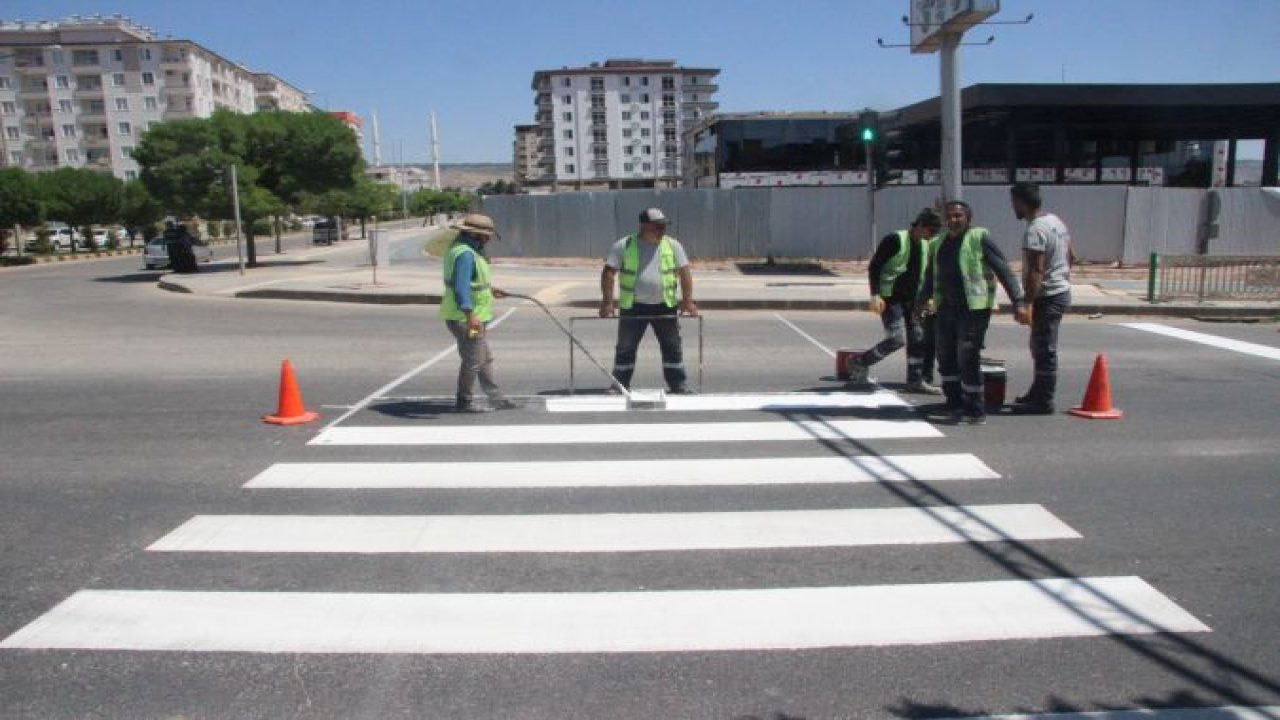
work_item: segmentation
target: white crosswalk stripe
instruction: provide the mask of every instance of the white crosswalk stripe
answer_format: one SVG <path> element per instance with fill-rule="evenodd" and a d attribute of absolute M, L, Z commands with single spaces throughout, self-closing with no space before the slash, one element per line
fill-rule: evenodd
<path fill-rule="evenodd" d="M 543 515 L 392 516 L 332 516 L 254 515 L 196 516 L 150 546 L 148 550 L 178 552 L 335 553 L 530 553 L 619 552 L 820 547 L 1046 540 L 1080 538 L 1079 534 L 1039 505 L 995 505 L 986 506 L 742 512 L 618 513 Z"/>
<path fill-rule="evenodd" d="M 1174 632 L 1204 632 L 1210 629 L 1137 577 L 1115 577 L 908 585 L 713 591 L 455 594 L 209 592 L 82 590 L 0 644 L 4 648 L 320 653 L 580 653 L 788 649 L 899 645 Z"/>
<path fill-rule="evenodd" d="M 663 460 L 562 461 L 519 462 L 278 463 L 251 479 L 244 487 L 259 489 L 524 489 L 541 488 L 715 486 L 893 482 L 935 482 L 997 479 L 1001 476 L 972 454 L 940 454 L 932 455 L 889 455 L 881 456 Z"/>
<path fill-rule="evenodd" d="M 941 433 L 929 423 L 916 420 L 799 420 L 791 422 L 659 423 L 607 424 L 563 424 L 516 426 L 350 426 L 326 429 L 309 443 L 313 445 L 354 445 L 377 446 L 427 445 L 491 445 L 497 437 L 507 445 L 707 443 L 834 440 L 905 439 L 941 437 Z"/>
<path fill-rule="evenodd" d="M 867 394 L 839 393 L 793 393 L 726 395 L 671 395 L 666 398 L 665 412 L 716 411 L 737 411 L 746 410 L 773 411 L 819 409 L 874 409 L 911 407 L 895 393 L 881 391 Z M 548 398 L 545 404 L 549 412 L 625 412 L 628 406 L 624 397 L 602 396 L 568 396 Z"/>

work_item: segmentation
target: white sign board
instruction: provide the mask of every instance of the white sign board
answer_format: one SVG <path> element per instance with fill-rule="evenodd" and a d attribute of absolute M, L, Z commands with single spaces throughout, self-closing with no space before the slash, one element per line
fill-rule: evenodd
<path fill-rule="evenodd" d="M 910 0 L 911 49 L 913 53 L 929 53 L 938 51 L 940 47 L 940 36 L 945 33 L 961 34 L 999 11 L 999 0 Z"/>

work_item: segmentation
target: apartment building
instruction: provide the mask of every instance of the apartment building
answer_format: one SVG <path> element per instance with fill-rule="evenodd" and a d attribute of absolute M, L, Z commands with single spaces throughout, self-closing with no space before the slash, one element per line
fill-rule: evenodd
<path fill-rule="evenodd" d="M 540 129 L 538 125 L 516 125 L 515 130 L 515 138 L 513 150 L 513 172 L 515 181 L 518 185 L 525 186 L 539 177 L 539 139 Z"/>
<path fill-rule="evenodd" d="M 89 167 L 126 179 L 137 178 L 138 167 L 131 154 L 142 135 L 155 124 L 174 119 L 209 116 L 220 107 L 239 113 L 251 113 L 261 109 L 306 109 L 306 94 L 271 74 L 254 72 L 192 41 L 162 37 L 120 15 L 106 16 L 74 16 L 58 21 L 0 21 L 0 166 L 19 166 L 35 172 L 65 167 Z"/>
<path fill-rule="evenodd" d="M 554 190 L 620 188 L 675 187 L 680 183 L 683 130 L 715 111 L 718 69 L 682 67 L 672 60 L 612 59 L 586 66 L 536 71 L 532 80 L 536 109 L 538 167 L 529 184 L 548 185 Z"/>

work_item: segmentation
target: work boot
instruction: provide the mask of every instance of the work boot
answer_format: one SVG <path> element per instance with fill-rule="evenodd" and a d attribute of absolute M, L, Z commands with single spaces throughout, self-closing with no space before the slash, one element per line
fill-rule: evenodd
<path fill-rule="evenodd" d="M 909 381 L 905 387 L 904 392 L 923 395 L 939 396 L 943 394 L 942 389 L 923 380 L 918 379 L 913 381 Z"/>
<path fill-rule="evenodd" d="M 521 408 L 521 404 L 515 401 L 505 397 L 499 397 L 501 398 L 491 399 L 489 404 L 491 409 L 497 411 L 513 410 Z"/>
<path fill-rule="evenodd" d="M 850 363 L 849 370 L 850 376 L 847 382 L 847 386 L 867 385 L 870 379 L 868 367 L 858 362 Z"/>
<path fill-rule="evenodd" d="M 964 423 L 971 425 L 985 425 L 987 421 L 984 403 L 984 398 L 982 393 L 965 392 L 963 396 L 963 404 L 962 419 Z"/>
<path fill-rule="evenodd" d="M 1056 413 L 1056 408 L 1052 402 L 1046 402 L 1032 399 L 1024 400 L 1020 398 L 1014 406 L 1012 410 L 1013 414 L 1018 415 L 1052 415 Z"/>
<path fill-rule="evenodd" d="M 696 395 L 697 393 L 686 385 L 680 385 L 669 390 L 669 394 L 674 395 Z"/>

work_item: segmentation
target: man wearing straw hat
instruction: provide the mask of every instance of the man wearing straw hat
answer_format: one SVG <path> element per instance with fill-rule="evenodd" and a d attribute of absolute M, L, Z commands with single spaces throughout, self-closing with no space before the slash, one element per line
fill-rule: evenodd
<path fill-rule="evenodd" d="M 461 413 L 479 413 L 516 408 L 516 404 L 504 396 L 493 377 L 493 356 L 487 343 L 486 328 L 493 318 L 492 300 L 507 296 L 504 292 L 491 286 L 491 269 L 485 253 L 486 243 L 498 236 L 492 219 L 482 214 L 468 214 L 452 227 L 459 233 L 444 256 L 443 269 L 445 290 L 440 305 L 439 314 L 456 340 L 460 361 L 455 410 Z M 488 407 L 477 405 L 473 399 L 473 391 L 477 378 L 489 401 Z"/>
<path fill-rule="evenodd" d="M 672 394 L 691 394 L 684 364 L 678 312 L 695 317 L 699 311 L 693 299 L 693 279 L 687 254 L 679 242 L 666 234 L 667 218 L 659 208 L 649 208 L 640 213 L 638 233 L 620 239 L 612 246 L 601 275 L 602 300 L 599 312 L 601 317 L 613 317 L 621 307 L 613 375 L 622 386 L 629 388 L 634 372 L 638 347 L 648 327 L 652 326 L 660 346 L 664 379 Z M 619 290 L 618 299 L 615 304 L 615 279 Z"/>

